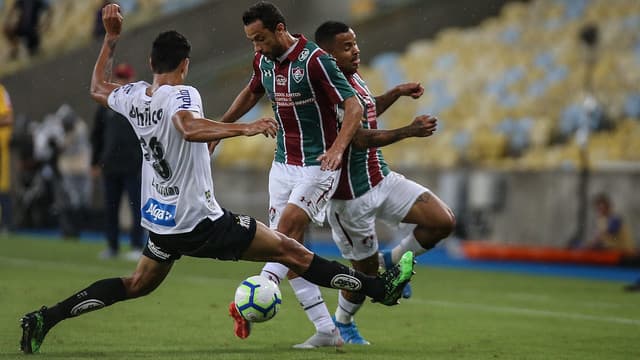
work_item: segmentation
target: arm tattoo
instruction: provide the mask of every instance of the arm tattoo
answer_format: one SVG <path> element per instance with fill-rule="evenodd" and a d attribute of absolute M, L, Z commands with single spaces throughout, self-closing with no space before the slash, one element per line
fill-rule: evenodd
<path fill-rule="evenodd" d="M 422 202 L 427 203 L 431 197 L 431 194 L 428 192 L 426 192 L 422 194 L 416 199 L 416 202 Z"/>
<path fill-rule="evenodd" d="M 106 79 L 111 79 L 112 74 L 113 62 L 113 56 L 115 51 L 116 43 L 117 45 L 117 40 L 113 39 L 114 40 L 109 40 L 107 44 L 109 49 L 108 54 L 108 58 L 106 63 L 105 66 L 104 74 Z"/>

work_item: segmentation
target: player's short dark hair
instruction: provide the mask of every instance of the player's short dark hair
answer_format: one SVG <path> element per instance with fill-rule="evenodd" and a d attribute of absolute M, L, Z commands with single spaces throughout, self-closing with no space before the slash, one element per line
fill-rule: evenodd
<path fill-rule="evenodd" d="M 317 28 L 315 34 L 315 42 L 324 49 L 331 44 L 334 40 L 336 35 L 348 32 L 350 28 L 347 24 L 341 22 L 335 21 L 326 21 Z"/>
<path fill-rule="evenodd" d="M 274 33 L 278 23 L 282 23 L 286 27 L 286 22 L 284 17 L 280 10 L 272 3 L 262 1 L 255 4 L 245 11 L 242 17 L 244 25 L 248 25 L 258 20 L 262 21 L 264 27 Z"/>
<path fill-rule="evenodd" d="M 154 73 L 159 74 L 170 72 L 176 69 L 182 61 L 190 56 L 191 45 L 187 39 L 181 34 L 176 31 L 171 30 L 159 34 L 153 42 L 151 53 L 151 66 Z"/>

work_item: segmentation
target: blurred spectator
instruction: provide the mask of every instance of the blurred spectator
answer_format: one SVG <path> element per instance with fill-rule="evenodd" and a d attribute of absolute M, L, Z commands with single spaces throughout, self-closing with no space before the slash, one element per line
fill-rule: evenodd
<path fill-rule="evenodd" d="M 105 227 L 108 248 L 99 255 L 105 259 L 116 257 L 119 253 L 119 211 L 123 191 L 127 191 L 132 217 L 132 222 L 130 230 L 130 243 L 132 250 L 124 255 L 126 259 L 135 260 L 139 259 L 144 242 L 140 211 L 141 167 L 142 158 L 139 141 L 129 123 L 127 119 L 108 108 L 100 106 L 97 111 L 94 121 L 94 127 L 91 133 L 92 153 L 91 165 L 94 178 L 102 175 L 104 187 L 105 213 L 106 220 Z M 130 65 L 122 63 L 114 68 L 114 83 L 125 84 L 133 81 L 135 74 L 134 70 Z"/>
<path fill-rule="evenodd" d="M 91 191 L 90 168 L 90 150 L 88 129 L 84 121 L 66 104 L 60 107 L 56 114 L 62 127 L 62 140 L 59 151 L 58 163 L 61 179 L 62 190 L 59 194 L 60 226 L 64 237 L 77 237 L 82 224 L 86 217 Z"/>
<path fill-rule="evenodd" d="M 21 204 L 25 217 L 25 226 L 48 227 L 57 225 L 56 216 L 54 208 L 62 188 L 58 163 L 59 152 L 62 145 L 63 132 L 60 120 L 55 114 L 47 114 L 42 121 L 33 127 L 33 160 L 35 164 L 32 178 L 27 180 L 25 191 L 21 198 Z"/>
<path fill-rule="evenodd" d="M 596 212 L 596 233 L 587 243 L 585 248 L 597 250 L 616 250 L 624 252 L 626 254 L 634 254 L 634 243 L 631 237 L 629 228 L 621 216 L 613 211 L 613 205 L 609 197 L 604 192 L 596 195 L 593 202 Z"/>
<path fill-rule="evenodd" d="M 4 33 L 8 40 L 11 47 L 9 55 L 12 60 L 18 57 L 20 40 L 24 40 L 30 55 L 33 56 L 38 53 L 40 46 L 40 40 L 41 32 L 43 32 L 50 26 L 51 14 L 50 7 L 47 1 L 43 0 L 16 0 L 9 12 L 4 25 Z"/>
<path fill-rule="evenodd" d="M 9 95 L 5 88 L 0 83 L 0 210 L 1 214 L 0 219 L 0 229 L 4 232 L 10 229 L 11 225 L 11 208 L 10 187 L 10 148 L 9 150 L 13 121 L 13 114 L 12 107 Z"/>

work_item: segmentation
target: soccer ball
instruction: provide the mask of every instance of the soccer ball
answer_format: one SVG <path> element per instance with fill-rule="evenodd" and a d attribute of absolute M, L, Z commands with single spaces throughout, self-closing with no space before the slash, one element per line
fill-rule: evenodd
<path fill-rule="evenodd" d="M 243 318 L 251 322 L 263 322 L 273 318 L 278 311 L 282 301 L 281 293 L 279 288 L 276 283 L 262 276 L 256 275 L 245 279 L 237 288 L 235 294 L 235 304 L 238 311 Z"/>

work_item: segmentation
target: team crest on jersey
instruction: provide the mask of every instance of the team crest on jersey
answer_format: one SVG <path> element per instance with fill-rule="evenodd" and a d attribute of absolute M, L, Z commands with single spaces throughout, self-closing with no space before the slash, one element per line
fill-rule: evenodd
<path fill-rule="evenodd" d="M 309 49 L 305 48 L 304 48 L 299 55 L 298 58 L 299 61 L 304 61 L 309 55 Z"/>
<path fill-rule="evenodd" d="M 303 69 L 299 67 L 296 67 L 292 69 L 292 76 L 296 83 L 298 83 L 303 79 L 304 75 L 304 69 Z"/>
<path fill-rule="evenodd" d="M 279 75 L 276 76 L 276 84 L 279 86 L 285 86 L 287 83 L 287 78 L 284 76 L 279 74 Z"/>

